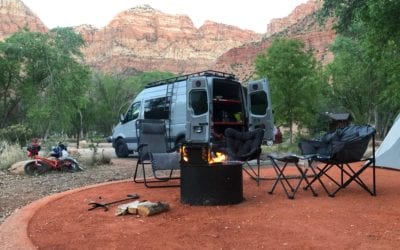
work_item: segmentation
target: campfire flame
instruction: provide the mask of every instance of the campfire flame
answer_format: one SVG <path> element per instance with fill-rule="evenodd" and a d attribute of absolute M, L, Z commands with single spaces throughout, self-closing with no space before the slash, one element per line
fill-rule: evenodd
<path fill-rule="evenodd" d="M 217 163 L 221 163 L 227 160 L 227 156 L 224 153 L 220 152 L 215 152 L 215 154 L 213 153 L 210 154 L 209 164 Z"/>
<path fill-rule="evenodd" d="M 227 155 L 224 154 L 224 153 L 216 151 L 217 152 L 212 151 L 208 148 L 205 147 L 201 149 L 201 158 L 203 162 L 207 162 L 209 164 L 215 164 L 222 163 L 226 161 L 227 161 Z M 188 149 L 184 146 L 183 145 L 180 149 L 181 157 L 182 161 L 187 162 L 185 163 L 190 162 Z"/>
<path fill-rule="evenodd" d="M 180 148 L 180 152 L 182 156 L 182 160 L 186 162 L 190 161 L 189 160 L 185 146 L 184 146 Z"/>

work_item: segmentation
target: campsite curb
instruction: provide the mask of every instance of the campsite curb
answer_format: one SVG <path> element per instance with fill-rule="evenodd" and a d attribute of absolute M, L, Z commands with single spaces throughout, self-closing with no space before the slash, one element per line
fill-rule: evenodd
<path fill-rule="evenodd" d="M 32 242 L 29 237 L 28 232 L 28 226 L 32 218 L 36 212 L 48 204 L 59 199 L 68 195 L 74 194 L 82 191 L 102 186 L 110 185 L 119 183 L 127 182 L 131 180 L 120 180 L 118 181 L 108 182 L 96 184 L 74 189 L 44 197 L 29 204 L 19 209 L 16 209 L 0 226 L 0 242 L 3 242 L 0 246 L 0 250 L 11 249 L 17 250 L 22 249 L 26 250 L 31 249 L 38 249 Z"/>

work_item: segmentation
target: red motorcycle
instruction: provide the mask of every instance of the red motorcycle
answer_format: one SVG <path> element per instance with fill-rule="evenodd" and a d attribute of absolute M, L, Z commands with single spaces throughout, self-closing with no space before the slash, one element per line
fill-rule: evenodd
<path fill-rule="evenodd" d="M 39 152 L 41 148 L 39 144 L 33 143 L 27 147 L 28 155 L 30 157 L 34 160 L 27 163 L 24 168 L 25 173 L 29 175 L 38 175 L 42 174 L 51 170 L 57 170 L 61 171 L 74 172 L 83 170 L 77 161 L 63 153 L 64 149 L 66 153 L 66 147 L 60 143 L 57 148 L 53 148 L 52 152 L 51 154 L 52 158 L 48 158 L 39 156 Z"/>

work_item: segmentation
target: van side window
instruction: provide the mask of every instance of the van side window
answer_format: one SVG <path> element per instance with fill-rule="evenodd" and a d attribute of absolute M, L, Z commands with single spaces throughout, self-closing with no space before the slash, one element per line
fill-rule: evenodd
<path fill-rule="evenodd" d="M 265 92 L 261 91 L 262 92 L 255 92 L 250 95 L 251 105 L 251 113 L 257 115 L 265 115 L 268 107 L 268 100 L 267 96 Z"/>
<path fill-rule="evenodd" d="M 193 109 L 194 113 L 194 115 L 200 115 L 205 113 L 208 112 L 208 107 L 207 94 L 205 90 L 194 90 L 190 92 L 189 100 L 189 104 L 192 109 Z"/>
<path fill-rule="evenodd" d="M 144 114 L 144 118 L 147 119 L 169 119 L 170 103 L 165 96 L 160 98 L 158 98 L 150 99 L 145 101 Z"/>
<path fill-rule="evenodd" d="M 127 112 L 125 116 L 124 122 L 128 122 L 137 119 L 139 117 L 140 107 L 140 102 L 135 102 L 137 103 L 133 103 Z"/>

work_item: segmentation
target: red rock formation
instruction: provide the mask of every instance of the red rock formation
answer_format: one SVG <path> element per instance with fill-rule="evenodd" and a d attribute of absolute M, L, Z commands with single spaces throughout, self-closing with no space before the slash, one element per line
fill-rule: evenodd
<path fill-rule="evenodd" d="M 261 53 L 267 49 L 275 38 L 280 37 L 287 37 L 302 40 L 305 44 L 306 50 L 311 49 L 313 52 L 317 60 L 325 64 L 333 60 L 333 54 L 329 51 L 329 47 L 333 42 L 336 35 L 332 28 L 332 20 L 327 21 L 324 25 L 320 26 L 314 15 L 314 11 L 291 26 L 286 28 L 280 32 L 276 33 L 271 36 L 265 36 L 261 42 L 257 42 L 249 43 L 240 47 L 235 48 L 228 50 L 225 54 L 218 58 L 212 68 L 216 70 L 235 74 L 240 80 L 245 81 L 253 77 L 255 70 L 255 62 L 257 55 Z M 320 8 L 320 1 L 315 1 Z M 307 4 L 314 2 L 310 0 Z"/>
<path fill-rule="evenodd" d="M 99 30 L 86 26 L 77 27 L 76 30 L 82 34 L 87 42 L 87 45 L 83 52 L 89 65 L 100 70 L 110 72 L 122 72 L 132 69 L 136 71 L 148 71 L 155 70 L 179 73 L 186 73 L 208 69 L 218 56 L 222 55 L 227 49 L 242 45 L 247 42 L 260 39 L 260 35 L 248 30 L 242 30 L 236 27 L 208 21 L 198 29 L 195 28 L 190 18 L 184 15 L 168 15 L 146 5 L 127 10 L 119 14 L 105 27 Z"/>
<path fill-rule="evenodd" d="M 306 46 L 314 51 L 316 58 L 324 63 L 331 61 L 333 57 L 328 48 L 334 39 L 335 33 L 331 30 L 332 25 L 329 21 L 325 26 L 319 26 L 313 14 L 322 4 L 321 0 L 311 0 L 304 4 L 300 5 L 286 18 L 276 19 L 271 22 L 268 33 L 262 38 L 260 34 L 247 30 L 243 30 L 233 26 L 207 21 L 198 29 L 193 24 L 190 18 L 185 15 L 168 15 L 146 5 L 130 9 L 120 13 L 106 26 L 101 30 L 89 25 L 82 25 L 74 29 L 82 34 L 87 44 L 83 50 L 87 63 L 94 68 L 106 72 L 168 71 L 176 73 L 189 73 L 209 69 L 229 72 L 235 74 L 242 80 L 251 78 L 254 73 L 254 62 L 257 55 L 267 48 L 275 37 L 285 37 L 298 38 L 305 42 Z M 28 27 L 32 31 L 46 32 L 47 29 L 36 15 L 19 0 L 0 0 L 0 40 L 24 27 Z"/>
<path fill-rule="evenodd" d="M 321 8 L 323 3 L 323 0 L 309 0 L 307 3 L 301 4 L 294 9 L 287 17 L 279 18 L 272 19 L 268 25 L 267 26 L 267 31 L 266 35 L 269 36 L 282 31 L 287 28 L 297 23 L 303 19 L 307 16 L 313 13 L 317 10 Z"/>
<path fill-rule="evenodd" d="M 0 0 L 0 40 L 1 40 L 22 29 L 27 28 L 31 31 L 43 32 L 47 32 L 48 30 L 47 28 L 42 22 L 22 1 L 18 0 Z"/>

